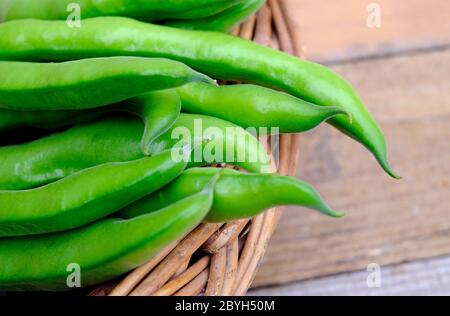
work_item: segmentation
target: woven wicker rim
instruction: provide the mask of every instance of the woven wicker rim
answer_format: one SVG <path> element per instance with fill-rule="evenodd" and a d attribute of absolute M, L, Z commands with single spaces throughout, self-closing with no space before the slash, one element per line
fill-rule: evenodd
<path fill-rule="evenodd" d="M 104 284 L 88 295 L 95 296 L 195 296 L 199 295 L 214 296 L 241 296 L 246 294 L 252 282 L 281 214 L 281 207 L 269 210 L 255 218 L 220 224 L 202 224 L 182 239 L 173 243 L 145 264 L 137 268 L 120 281 Z M 232 34 L 267 46 L 300 56 L 300 51 L 291 38 L 292 31 L 286 19 L 286 8 L 282 0 L 269 0 L 261 10 L 234 30 Z M 282 134 L 279 143 L 279 161 L 278 169 L 273 161 L 269 138 L 260 138 L 272 158 L 272 171 L 291 176 L 296 174 L 299 149 L 299 134 Z"/>

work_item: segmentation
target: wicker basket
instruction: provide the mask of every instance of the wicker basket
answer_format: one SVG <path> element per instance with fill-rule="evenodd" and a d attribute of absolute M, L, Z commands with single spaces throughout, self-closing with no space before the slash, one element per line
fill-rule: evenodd
<path fill-rule="evenodd" d="M 172 244 L 148 262 L 130 273 L 122 281 L 105 284 L 89 294 L 95 296 L 139 296 L 158 295 L 193 296 L 200 295 L 215 296 L 222 295 L 227 296 L 231 295 L 236 296 L 245 295 L 251 285 L 254 276 L 276 226 L 282 209 L 277 208 L 269 210 L 255 218 L 222 224 L 202 224 L 182 239 Z M 232 34 L 293 54 L 297 54 L 285 16 L 285 10 L 281 0 L 269 0 L 267 4 L 253 17 L 248 20 L 234 30 Z M 298 135 L 286 135 L 280 135 L 279 146 L 278 168 L 272 163 L 273 171 L 282 174 L 295 175 L 299 143 Z M 260 139 L 267 147 L 268 151 L 272 157 L 269 138 Z"/>

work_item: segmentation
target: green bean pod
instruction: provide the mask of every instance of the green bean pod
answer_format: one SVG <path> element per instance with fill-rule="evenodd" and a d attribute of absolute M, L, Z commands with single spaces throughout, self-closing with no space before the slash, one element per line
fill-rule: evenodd
<path fill-rule="evenodd" d="M 105 58 L 96 58 L 57 63 L 4 62 L 0 62 L 0 107 L 17 110 L 68 110 L 93 108 L 107 105 L 137 96 L 150 91 L 176 87 L 191 81 L 198 80 L 213 83 L 211 79 L 193 70 L 181 63 L 165 59 L 155 58 L 129 57 L 109 57 Z"/>
<path fill-rule="evenodd" d="M 165 23 L 165 25 L 184 29 L 197 30 L 203 30 L 223 32 L 229 32 L 237 25 L 244 21 L 261 8 L 264 4 L 266 0 L 248 0 L 237 4 L 221 12 L 214 15 L 199 19 L 185 20 L 170 20 Z"/>
<path fill-rule="evenodd" d="M 113 17 L 103 17 L 84 20 L 83 27 L 75 29 L 68 28 L 65 22 L 29 20 L 7 22 L 0 25 L 0 59 L 17 60 L 40 60 L 44 59 L 66 60 L 98 56 L 125 55 L 133 55 L 153 57 L 163 57 L 180 61 L 217 79 L 246 81 L 280 89 L 309 102 L 323 106 L 341 106 L 352 116 L 352 121 L 346 116 L 337 116 L 331 120 L 331 124 L 369 149 L 387 173 L 394 177 L 397 177 L 388 163 L 386 143 L 383 133 L 354 90 L 344 79 L 326 67 L 232 36 L 215 32 L 192 31 L 148 24 L 125 18 Z M 22 41 L 16 41 L 19 35 Z"/>
<path fill-rule="evenodd" d="M 153 92 L 124 101 L 115 106 L 98 108 L 87 111 L 47 111 L 35 112 L 0 110 L 0 131 L 11 126 L 30 125 L 39 127 L 58 126 L 68 117 L 67 124 L 94 118 L 103 112 L 112 111 L 124 111 L 133 113 L 143 118 L 147 126 L 142 142 L 144 153 L 149 154 L 147 147 L 153 140 L 171 127 L 178 117 L 181 105 L 184 112 L 212 116 L 226 120 L 245 128 L 279 128 L 280 133 L 294 133 L 306 131 L 315 127 L 322 122 L 328 120 L 337 115 L 346 113 L 341 107 L 322 107 L 274 90 L 249 84 L 243 85 L 215 86 L 197 82 L 193 82 L 174 89 Z M 25 118 L 21 117 L 20 113 L 25 113 Z M 1 112 L 5 113 L 2 121 Z M 33 122 L 34 117 L 37 121 Z"/>
<path fill-rule="evenodd" d="M 328 216 L 335 217 L 342 217 L 343 213 L 332 210 L 322 199 L 315 189 L 306 183 L 295 178 L 273 174 L 248 174 L 228 169 L 224 169 L 215 187 L 213 206 L 204 221 L 209 222 L 225 222 L 254 216 L 270 208 L 285 205 L 301 206 L 316 210 Z M 154 211 L 201 190 L 213 175 L 222 171 L 217 168 L 193 168 L 185 171 L 175 180 L 163 188 L 128 206 L 116 215 L 123 218 L 131 218 L 143 214 Z"/>
<path fill-rule="evenodd" d="M 214 178 L 204 189 L 197 193 L 170 205 L 158 211 L 129 219 L 108 218 L 74 230 L 46 235 L 9 238 L 0 238 L 0 290 L 46 290 L 59 291 L 70 290 L 67 283 L 74 265 L 78 265 L 81 281 L 81 287 L 102 283 L 125 273 L 144 263 L 155 255 L 172 242 L 182 237 L 197 226 L 211 209 L 213 197 Z"/>
<path fill-rule="evenodd" d="M 121 162 L 139 159 L 144 157 L 140 147 L 143 130 L 143 125 L 132 117 L 123 116 L 103 119 L 89 124 L 80 125 L 64 131 L 24 144 L 0 147 L 1 162 L 0 167 L 0 190 L 20 190 L 32 188 L 47 184 L 68 176 L 78 171 L 108 162 Z"/>
<path fill-rule="evenodd" d="M 109 112 L 108 107 L 104 107 L 88 110 L 75 110 L 53 111 L 20 111 L 4 109 L 0 109 L 0 133 L 4 133 L 22 127 L 32 127 L 51 130 L 55 129 L 59 129 L 91 121 L 99 117 L 107 112 Z"/>
<path fill-rule="evenodd" d="M 148 152 L 152 155 L 176 146 L 180 146 L 190 144 L 194 149 L 188 164 L 189 168 L 211 164 L 222 163 L 224 162 L 229 164 L 238 166 L 250 172 L 263 173 L 270 171 L 270 161 L 264 146 L 259 142 L 257 138 L 239 126 L 224 120 L 209 116 L 193 114 L 181 114 L 171 129 L 154 140 L 150 145 Z M 202 144 L 205 140 L 209 140 L 207 144 Z"/>
<path fill-rule="evenodd" d="M 168 150 L 152 157 L 125 162 L 109 163 L 83 170 L 56 182 L 34 189 L 19 191 L 0 191 L 0 237 L 29 235 L 56 232 L 76 228 L 107 216 L 119 210 L 129 204 L 160 188 L 174 179 L 185 169 L 186 163 L 182 160 L 173 159 L 173 150 Z"/>
<path fill-rule="evenodd" d="M 242 85 L 214 86 L 198 83 L 191 83 L 175 89 L 181 97 L 183 111 L 190 113 L 195 113 L 213 116 L 232 122 L 245 128 L 278 128 L 280 133 L 295 133 L 307 131 L 315 127 L 324 121 L 328 120 L 340 114 L 347 114 L 343 108 L 334 106 L 324 107 L 313 104 L 284 93 L 258 86 L 248 84 Z"/>
<path fill-rule="evenodd" d="M 195 19 L 202 18 L 216 14 L 243 0 L 104 0 L 100 1 L 90 0 L 10 0 L 2 0 L 0 3 L 0 22 L 17 19 L 32 18 L 51 20 L 66 20 L 72 12 L 76 13 L 75 4 L 79 6 L 80 18 L 85 18 L 101 16 L 126 16 L 136 18 L 145 21 L 156 21 L 170 18 L 177 19 Z"/>
<path fill-rule="evenodd" d="M 116 112 L 126 112 L 136 115 L 142 119 L 145 125 L 142 137 L 141 146 L 142 152 L 147 155 L 149 146 L 154 139 L 168 130 L 177 120 L 181 110 L 181 102 L 177 93 L 172 89 L 167 90 L 155 91 L 129 99 L 114 105 L 85 110 L 37 111 L 23 111 L 0 109 L 0 133 L 24 126 L 48 129 L 58 129 L 88 122 L 98 118 L 107 113 Z"/>

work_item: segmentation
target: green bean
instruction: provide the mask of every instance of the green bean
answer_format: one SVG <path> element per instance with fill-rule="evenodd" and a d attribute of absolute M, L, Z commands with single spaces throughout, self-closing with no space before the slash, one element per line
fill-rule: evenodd
<path fill-rule="evenodd" d="M 127 16 L 132 17 L 146 21 L 156 21 L 170 18 L 179 19 L 190 19 L 203 18 L 218 13 L 243 0 L 104 0 L 100 1 L 92 0 L 19 0 L 8 1 L 2 0 L 0 3 L 0 22 L 9 20 L 29 18 L 34 18 L 52 20 L 66 20 L 73 8 L 68 5 L 78 4 L 80 10 L 81 18 L 85 18 L 101 16 Z"/>
<path fill-rule="evenodd" d="M 271 87 L 276 87 L 304 100 L 323 106 L 342 106 L 351 116 L 353 120 L 341 115 L 332 119 L 331 124 L 369 149 L 387 173 L 397 178 L 388 162 L 385 138 L 379 126 L 367 110 L 353 88 L 342 78 L 327 68 L 254 43 L 221 33 L 182 30 L 168 27 L 148 24 L 125 18 L 111 17 L 84 19 L 82 28 L 69 29 L 64 22 L 29 20 L 7 22 L 0 25 L 0 59 L 17 60 L 66 60 L 98 56 L 129 55 L 164 57 L 180 61 L 215 78 L 229 80 L 247 81 Z M 21 41 L 16 41 L 19 34 Z"/>
<path fill-rule="evenodd" d="M 172 60 L 135 57 L 111 57 L 107 58 L 96 58 L 58 63 L 0 62 L 0 107 L 17 110 L 50 110 L 94 108 L 111 104 L 151 91 L 175 87 L 191 81 L 201 80 L 207 82 L 212 82 L 209 78 L 192 70 L 183 64 Z"/>
<path fill-rule="evenodd" d="M 215 15 L 200 19 L 184 20 L 170 20 L 164 24 L 166 25 L 183 29 L 198 30 L 205 30 L 223 32 L 230 32 L 235 26 L 244 21 L 261 8 L 264 4 L 266 0 L 248 0 L 237 4 Z"/>
<path fill-rule="evenodd" d="M 126 220 L 115 218 L 108 218 L 75 230 L 45 235 L 14 238 L 0 238 L 0 290 L 70 290 L 67 283 L 70 276 L 70 267 L 75 264 L 79 267 L 81 287 L 102 283 L 131 270 L 147 261 L 172 242 L 182 237 L 197 226 L 210 210 L 212 204 L 214 183 L 218 179 L 212 179 L 208 185 L 201 191 L 153 213 L 147 214 Z"/>
<path fill-rule="evenodd" d="M 2 147 L 0 151 L 1 162 L 0 167 L 0 190 L 20 190 L 32 188 L 47 184 L 68 176 L 84 169 L 108 162 L 119 162 L 135 160 L 144 157 L 140 147 L 140 141 L 143 131 L 143 125 L 132 117 L 114 117 L 100 120 L 93 123 L 76 126 L 66 131 L 61 132 L 24 144 Z"/>
<path fill-rule="evenodd" d="M 152 92 L 129 99 L 114 105 L 86 110 L 36 111 L 18 111 L 14 110 L 0 109 L 0 132 L 8 131 L 15 128 L 27 126 L 48 129 L 58 129 L 88 122 L 98 118 L 106 113 L 115 112 L 127 112 L 141 117 L 145 124 L 145 129 L 142 137 L 141 146 L 143 153 L 148 155 L 148 148 L 153 140 L 168 130 L 175 122 L 178 118 L 181 108 L 181 102 L 177 93 L 173 90 L 161 90 Z"/>
<path fill-rule="evenodd" d="M 261 87 L 247 84 L 243 85 L 215 86 L 198 83 L 190 83 L 176 89 L 182 100 L 182 108 L 184 112 L 209 115 L 227 120 L 245 128 L 278 128 L 280 133 L 293 133 L 304 132 L 337 115 L 347 113 L 340 107 L 323 107 L 307 102 L 284 93 Z"/>
<path fill-rule="evenodd" d="M 186 163 L 182 160 L 176 160 L 172 158 L 173 150 L 168 150 L 152 157 L 126 162 L 109 163 L 83 170 L 56 182 L 34 189 L 19 191 L 0 191 L 0 237 L 29 235 L 54 232 L 76 228 L 102 218 L 113 213 L 153 191 L 157 190 L 177 177 L 186 168 Z"/>
<path fill-rule="evenodd" d="M 250 172 L 266 172 L 270 171 L 270 161 L 265 149 L 261 143 L 251 134 L 242 128 L 232 123 L 216 118 L 203 115 L 185 114 L 181 114 L 179 118 L 169 131 L 163 134 L 152 142 L 148 150 L 149 154 L 152 155 L 176 146 L 181 146 L 185 144 L 189 144 L 194 147 L 188 167 L 192 167 L 225 162 L 229 164 L 238 166 Z M 198 145 L 200 141 L 209 140 L 206 146 Z"/>
<path fill-rule="evenodd" d="M 20 111 L 4 109 L 0 109 L 0 133 L 8 132 L 21 127 L 32 127 L 51 130 L 55 129 L 59 129 L 91 121 L 101 116 L 109 110 L 106 107 L 87 110 L 76 110 L 54 111 Z"/>
<path fill-rule="evenodd" d="M 318 193 L 308 184 L 295 178 L 273 174 L 247 174 L 228 169 L 222 173 L 214 191 L 214 201 L 211 210 L 205 219 L 206 222 L 225 222 L 254 216 L 269 208 L 284 205 L 294 205 L 310 208 L 332 217 L 342 217 L 343 213 L 334 211 L 323 201 Z M 201 190 L 211 176 L 221 171 L 217 168 L 194 168 L 186 171 L 175 180 L 163 188 L 128 206 L 116 215 L 123 218 L 130 218 L 158 210 L 158 209 Z"/>
<path fill-rule="evenodd" d="M 79 122 L 86 118 L 95 117 L 95 114 L 108 110 L 127 111 L 137 114 L 147 120 L 146 127 L 151 128 L 143 139 L 143 148 L 145 153 L 149 155 L 148 148 L 154 138 L 171 127 L 178 116 L 180 104 L 178 94 L 181 98 L 183 111 L 188 113 L 201 114 L 217 117 L 247 128 L 279 128 L 280 133 L 294 133 L 306 131 L 315 127 L 322 122 L 340 114 L 346 114 L 342 108 L 333 106 L 325 107 L 318 106 L 281 92 L 249 84 L 243 85 L 217 86 L 193 82 L 171 90 L 157 91 L 124 101 L 116 106 L 93 109 L 94 113 L 90 115 L 84 111 L 69 111 L 69 115 L 62 111 L 41 111 L 47 119 L 45 126 L 54 125 L 59 126 L 61 120 L 70 115 L 73 121 L 80 115 Z M 9 119 L 9 113 L 4 109 L 6 124 L 4 125 L 0 122 L 0 131 L 5 126 L 11 125 L 14 119 Z M 38 120 L 38 124 L 43 125 L 39 113 L 27 114 L 27 123 L 34 117 Z M 15 125 L 19 125 L 24 121 L 20 115 L 16 115 L 17 119 Z M 14 113 L 22 113 L 15 111 L 10 111 Z M 55 113 L 60 113 L 61 118 Z M 71 120 L 66 121 L 71 124 Z"/>

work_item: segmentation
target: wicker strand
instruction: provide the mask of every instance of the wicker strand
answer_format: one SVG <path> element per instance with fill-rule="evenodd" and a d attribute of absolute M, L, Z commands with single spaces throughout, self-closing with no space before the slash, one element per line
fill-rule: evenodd
<path fill-rule="evenodd" d="M 218 252 L 222 247 L 224 247 L 236 239 L 237 239 L 249 222 L 249 218 L 237 221 L 231 222 L 224 225 L 219 232 L 211 236 L 207 242 L 202 246 L 202 250 L 209 253 L 213 254 Z"/>
<path fill-rule="evenodd" d="M 208 281 L 209 273 L 209 268 L 207 268 L 204 270 L 196 277 L 184 287 L 176 293 L 175 292 L 174 296 L 196 296 L 200 294 L 204 289 Z"/>
<path fill-rule="evenodd" d="M 115 286 L 114 282 L 108 282 L 98 287 L 88 294 L 88 296 L 108 296 L 108 295 Z"/>
<path fill-rule="evenodd" d="M 240 33 L 239 36 L 244 39 L 249 40 L 251 40 L 253 36 L 256 22 L 256 15 L 253 15 L 253 16 L 243 23 L 240 29 Z"/>
<path fill-rule="evenodd" d="M 240 28 L 241 26 L 239 25 L 233 29 L 230 33 L 230 35 L 237 36 L 239 36 Z"/>
<path fill-rule="evenodd" d="M 293 43 L 291 39 L 290 30 L 289 30 L 285 20 L 284 12 L 281 7 L 279 1 L 275 0 L 269 0 L 268 3 L 271 9 L 275 28 L 277 33 L 278 40 L 280 44 L 280 49 L 285 52 L 290 54 L 294 54 L 294 48 Z"/>
<path fill-rule="evenodd" d="M 221 294 L 223 286 L 225 276 L 227 253 L 227 247 L 222 247 L 218 252 L 212 255 L 209 274 L 209 278 L 207 286 L 205 293 L 206 296 L 217 296 Z"/>
<path fill-rule="evenodd" d="M 184 261 L 184 262 L 178 269 L 175 273 L 170 279 L 171 280 L 175 279 L 176 278 L 187 270 L 189 266 L 191 261 L 191 257 L 188 257 L 188 259 Z"/>
<path fill-rule="evenodd" d="M 151 271 L 158 265 L 160 261 L 164 259 L 177 245 L 180 241 L 178 240 L 172 243 L 161 252 L 145 264 L 138 268 L 133 271 L 109 293 L 109 296 L 124 296 L 128 295 L 141 280 Z"/>
<path fill-rule="evenodd" d="M 283 175 L 287 175 L 289 173 L 290 157 L 290 153 L 292 146 L 292 135 L 286 134 L 284 134 L 280 136 L 280 162 L 278 168 L 278 173 Z M 287 154 L 289 156 L 284 156 Z"/>
<path fill-rule="evenodd" d="M 255 33 L 253 40 L 258 43 L 265 46 L 272 47 L 272 13 L 269 7 L 267 5 L 263 7 L 257 14 L 257 19 Z"/>
<path fill-rule="evenodd" d="M 204 256 L 189 268 L 164 286 L 153 294 L 155 296 L 168 296 L 173 294 L 182 288 L 201 273 L 203 271 L 207 268 L 210 262 L 210 256 Z"/>
<path fill-rule="evenodd" d="M 179 244 L 135 289 L 130 294 L 130 296 L 147 296 L 152 294 L 164 285 L 176 272 L 183 263 L 212 235 L 218 228 L 220 224 L 202 224 L 192 232 L 184 239 Z"/>
<path fill-rule="evenodd" d="M 229 296 L 233 294 L 233 287 L 235 283 L 237 271 L 238 262 L 239 258 L 239 241 L 236 237 L 226 248 L 227 254 L 227 258 L 226 265 L 224 282 L 221 295 L 224 296 Z"/>

